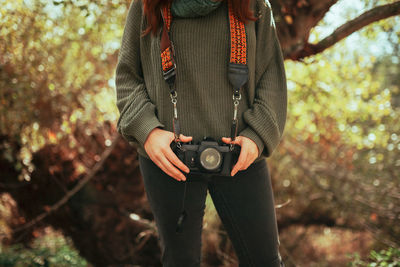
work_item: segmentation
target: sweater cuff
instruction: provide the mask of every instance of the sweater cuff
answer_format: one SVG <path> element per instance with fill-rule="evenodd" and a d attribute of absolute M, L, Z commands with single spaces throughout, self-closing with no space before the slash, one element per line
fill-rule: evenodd
<path fill-rule="evenodd" d="M 137 143 L 138 141 L 138 145 L 144 147 L 144 144 L 147 139 L 148 136 L 153 129 L 157 127 L 162 128 L 166 127 L 158 120 L 158 119 L 154 114 L 150 113 L 143 112 L 139 121 L 133 125 L 128 125 L 131 127 L 127 127 L 123 133 L 123 134 L 129 142 Z"/>
<path fill-rule="evenodd" d="M 262 140 L 257 134 L 256 132 L 249 127 L 247 127 L 239 133 L 239 136 L 244 136 L 249 138 L 255 142 L 257 146 L 259 151 L 258 152 L 258 158 L 260 157 L 264 149 L 264 144 Z"/>

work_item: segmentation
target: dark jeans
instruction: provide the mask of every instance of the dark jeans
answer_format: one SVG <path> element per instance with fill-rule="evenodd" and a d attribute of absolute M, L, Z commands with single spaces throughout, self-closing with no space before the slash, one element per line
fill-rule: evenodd
<path fill-rule="evenodd" d="M 164 172 L 151 160 L 139 155 L 140 170 L 143 177 L 146 194 L 154 216 L 159 235 L 163 267 L 199 267 L 201 262 L 201 237 L 206 196 L 209 191 L 217 212 L 232 243 L 241 267 L 278 267 L 283 265 L 279 252 L 279 241 L 273 194 L 267 162 L 263 160 L 253 163 L 245 170 L 237 172 L 234 177 L 213 176 L 208 181 L 201 176 L 186 174 L 187 181 L 177 181 Z M 181 233 L 175 233 L 178 218 L 180 214 L 185 183 L 187 183 L 185 206 L 187 217 Z"/>

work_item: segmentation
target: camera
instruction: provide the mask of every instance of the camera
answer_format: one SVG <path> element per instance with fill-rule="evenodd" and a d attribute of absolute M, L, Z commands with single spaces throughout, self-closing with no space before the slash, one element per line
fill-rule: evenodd
<path fill-rule="evenodd" d="M 217 142 L 213 137 L 204 137 L 202 141 L 194 143 L 193 140 L 187 143 L 181 142 L 181 147 L 178 147 L 175 141 L 172 142 L 170 146 L 173 151 L 177 156 L 190 170 L 190 174 L 198 174 L 212 176 L 210 175 L 227 176 L 231 176 L 231 170 L 238 160 L 241 148 L 239 145 L 234 145 L 232 152 L 230 149 L 230 145 L 222 142 Z"/>

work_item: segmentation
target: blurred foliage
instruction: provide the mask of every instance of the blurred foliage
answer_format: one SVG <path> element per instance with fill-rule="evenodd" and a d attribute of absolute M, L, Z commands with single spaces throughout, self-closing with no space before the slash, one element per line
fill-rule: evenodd
<path fill-rule="evenodd" d="M 0 0 L 0 89 L 0 135 L 6 135 L 15 140 L 19 140 L 23 147 L 18 159 L 10 159 L 17 169 L 27 169 L 18 179 L 28 179 L 34 167 L 30 164 L 31 153 L 50 143 L 57 144 L 59 140 L 73 131 L 77 124 L 87 124 L 87 135 L 101 127 L 105 120 L 113 121 L 117 119 L 117 109 L 114 102 L 113 90 L 109 90 L 114 86 L 113 77 L 114 67 L 116 60 L 116 52 L 119 48 L 127 6 L 126 1 L 100 1 L 95 3 L 84 1 L 66 1 L 22 1 L 12 1 Z M 71 139 L 69 145 L 72 148 L 79 145 L 79 140 Z"/>
<path fill-rule="evenodd" d="M 389 248 L 386 250 L 381 250 L 378 252 L 374 250 L 370 253 L 368 261 L 364 261 L 360 258 L 359 254 L 355 253 L 352 257 L 353 258 L 352 262 L 347 266 L 356 267 L 364 266 L 369 267 L 395 267 L 400 266 L 400 250 L 398 249 L 393 248 Z"/>
<path fill-rule="evenodd" d="M 365 229 L 374 233 L 375 238 L 389 246 L 399 247 L 400 221 L 400 131 L 400 55 L 399 51 L 400 29 L 399 18 L 395 17 L 369 26 L 323 53 L 302 62 L 286 62 L 289 98 L 288 109 L 288 118 L 282 144 L 274 155 L 273 170 L 275 177 L 275 193 L 279 203 L 291 202 L 278 211 L 278 218 L 284 220 L 292 218 L 288 223 L 320 223 L 338 227 Z M 319 28 L 314 34 L 317 40 L 325 29 Z M 306 216 L 313 217 L 307 220 Z"/>
<path fill-rule="evenodd" d="M 87 262 L 79 256 L 79 253 L 74 248 L 70 240 L 59 234 L 51 233 L 46 233 L 48 234 L 36 238 L 28 248 L 21 244 L 17 244 L 10 246 L 2 246 L 0 243 L 0 266 L 7 267 L 37 267 L 41 266 L 54 267 L 84 267 L 88 266 Z"/>

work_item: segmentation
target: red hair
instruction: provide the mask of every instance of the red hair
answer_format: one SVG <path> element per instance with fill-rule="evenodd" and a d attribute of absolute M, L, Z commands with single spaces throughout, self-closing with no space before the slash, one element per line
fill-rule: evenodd
<path fill-rule="evenodd" d="M 160 8 L 172 2 L 174 0 L 137 0 L 139 1 L 143 1 L 144 13 L 147 19 L 147 28 L 143 31 L 143 36 L 151 32 L 155 35 L 162 20 L 160 12 Z M 249 6 L 251 0 L 216 0 L 219 1 L 228 1 L 232 2 L 233 11 L 240 21 L 247 23 L 248 19 L 253 21 L 257 20 Z"/>

